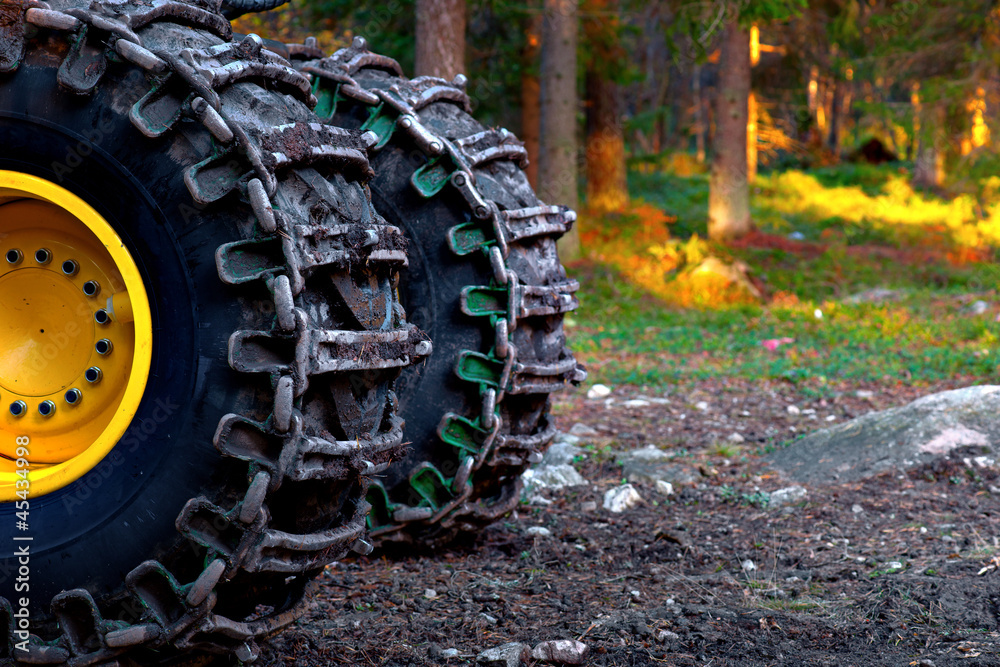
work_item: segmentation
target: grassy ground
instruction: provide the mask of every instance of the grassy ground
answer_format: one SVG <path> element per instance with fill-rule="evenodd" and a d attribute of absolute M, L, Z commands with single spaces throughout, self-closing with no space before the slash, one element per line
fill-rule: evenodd
<path fill-rule="evenodd" d="M 820 390 L 850 383 L 927 383 L 963 375 L 971 383 L 995 382 L 1000 362 L 996 351 L 1000 269 L 994 261 L 1000 242 L 1000 209 L 986 184 L 976 195 L 949 196 L 913 191 L 904 168 L 846 165 L 808 172 L 790 171 L 760 176 L 753 190 L 753 213 L 762 237 L 741 248 L 726 248 L 705 242 L 708 178 L 695 172 L 681 177 L 676 170 L 632 172 L 630 182 L 635 207 L 627 213 L 583 220 L 581 229 L 588 258 L 570 269 L 583 283 L 583 307 L 569 320 L 573 347 L 591 371 L 591 382 L 661 387 L 689 378 L 726 375 L 748 378 L 781 378 Z M 703 290 L 690 282 L 691 270 L 709 255 L 746 264 L 764 299 Z M 855 295 L 876 288 L 895 290 L 888 300 L 857 302 Z"/>

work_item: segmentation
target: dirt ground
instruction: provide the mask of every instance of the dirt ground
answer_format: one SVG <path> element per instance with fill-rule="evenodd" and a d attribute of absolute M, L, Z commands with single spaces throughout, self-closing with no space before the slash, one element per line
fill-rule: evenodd
<path fill-rule="evenodd" d="M 555 408 L 562 431 L 582 422 L 600 433 L 581 442 L 587 456 L 576 465 L 589 484 L 544 494 L 552 504 L 522 504 L 517 513 L 470 542 L 433 554 L 374 555 L 328 567 L 312 607 L 294 627 L 268 643 L 258 665 L 473 665 L 480 651 L 509 642 L 535 643 L 553 639 L 578 639 L 588 645 L 590 665 L 916 665 L 1000 665 L 1000 564 L 999 469 L 968 469 L 958 458 L 915 470 L 882 475 L 856 484 L 808 488 L 806 499 L 779 507 L 765 505 L 765 494 L 790 485 L 769 471 L 763 457 L 796 435 L 878 409 L 901 405 L 924 394 L 964 385 L 959 381 L 933 387 L 853 386 L 826 392 L 826 398 L 788 384 L 728 384 L 706 381 L 654 395 L 661 403 L 624 408 L 623 401 L 639 398 L 639 391 L 616 390 L 610 407 L 579 392 L 563 398 Z M 695 478 L 666 497 L 649 485 L 635 484 L 644 503 L 617 515 L 602 508 L 604 491 L 623 482 L 615 453 L 651 444 L 668 450 Z M 549 535 L 530 535 L 531 527 L 547 527 Z"/>

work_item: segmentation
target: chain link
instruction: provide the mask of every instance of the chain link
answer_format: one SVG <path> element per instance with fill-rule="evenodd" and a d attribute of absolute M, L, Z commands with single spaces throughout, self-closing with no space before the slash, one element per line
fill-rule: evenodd
<path fill-rule="evenodd" d="M 136 623 L 107 620 L 87 590 L 63 591 L 52 600 L 52 611 L 61 634 L 50 642 L 31 634 L 27 653 L 15 656 L 12 635 L 0 647 L 0 659 L 17 659 L 36 664 L 85 666 L 106 663 L 137 647 L 195 649 L 216 653 L 232 652 L 243 662 L 257 659 L 257 641 L 292 623 L 302 610 L 301 600 L 289 609 L 241 622 L 215 613 L 218 586 L 241 571 L 301 574 L 314 571 L 352 548 L 370 552 L 371 544 L 363 538 L 369 505 L 359 499 L 351 517 L 338 527 L 316 533 L 292 534 L 269 528 L 268 497 L 284 484 L 307 480 L 362 480 L 382 469 L 402 450 L 401 421 L 392 416 L 388 431 L 347 441 L 333 441 L 306 435 L 304 416 L 297 406 L 315 373 L 353 372 L 402 367 L 430 353 L 430 342 L 414 327 L 400 320 L 392 331 L 329 331 L 316 328 L 294 299 L 304 291 L 306 273 L 327 266 L 342 268 L 381 261 L 394 271 L 406 263 L 400 230 L 375 223 L 315 232 L 308 224 L 308 204 L 275 206 L 280 193 L 274 169 L 328 160 L 346 167 L 351 176 L 365 183 L 371 174 L 366 155 L 374 137 L 314 123 L 299 123 L 261 130 L 225 114 L 219 100 L 225 88 L 248 77 L 262 78 L 311 107 L 316 104 L 307 79 L 252 35 L 239 42 L 172 53 L 147 50 L 137 32 L 155 20 L 192 25 L 230 40 L 230 24 L 219 14 L 219 0 L 98 2 L 57 12 L 39 0 L 0 0 L 0 13 L 17 19 L 0 23 L 0 40 L 20 47 L 21 53 L 0 52 L 0 66 L 15 70 L 25 50 L 25 25 L 70 33 L 71 50 L 59 71 L 59 83 L 77 92 L 92 91 L 106 71 L 108 48 L 154 77 L 154 88 L 133 107 L 130 119 L 143 134 L 159 137 L 185 115 L 202 123 L 218 142 L 217 152 L 185 173 L 185 181 L 196 202 L 210 203 L 236 189 L 252 208 L 264 238 L 224 245 L 217 254 L 220 278 L 233 284 L 263 279 L 272 294 L 278 327 L 272 332 L 236 332 L 229 348 L 252 335 L 289 340 L 295 357 L 275 370 L 272 413 L 263 423 L 233 413 L 222 418 L 214 440 L 221 454 L 249 462 L 248 489 L 232 509 L 221 508 L 202 496 L 189 500 L 175 522 L 180 533 L 205 550 L 205 567 L 192 583 L 181 584 L 162 563 L 150 559 L 129 572 L 124 581 L 140 613 Z M 234 272 L 227 258 L 230 251 L 252 249 L 253 244 L 279 244 L 284 263 L 251 273 Z M 209 168 L 221 160 L 243 159 L 254 177 L 221 179 Z M 310 198 L 334 201 L 332 183 L 306 183 Z M 0 597 L 0 624 L 9 630 L 13 617 L 10 602 Z M 232 366 L 247 373 L 267 370 L 255 365 Z M 354 243 L 358 227 L 366 242 Z M 395 411 L 395 398 L 389 390 L 388 404 Z M 402 312 L 390 307 L 390 318 Z"/>
<path fill-rule="evenodd" d="M 476 220 L 451 229 L 448 241 L 457 256 L 479 251 L 487 257 L 493 278 L 491 286 L 468 286 L 462 292 L 462 310 L 469 315 L 488 318 L 493 329 L 493 348 L 487 354 L 466 350 L 459 355 L 458 376 L 479 385 L 481 400 L 478 416 L 471 419 L 451 412 L 442 417 L 438 435 L 460 453 L 458 471 L 450 480 L 427 461 L 417 466 L 410 476 L 410 484 L 423 500 L 417 507 L 392 502 L 379 484 L 372 495 L 383 506 L 392 523 L 372 527 L 372 536 L 386 541 L 413 523 L 437 524 L 444 528 L 473 526 L 497 519 L 515 507 L 519 497 L 519 480 L 498 500 L 468 502 L 474 491 L 472 477 L 484 466 L 525 465 L 555 437 L 551 426 L 529 437 L 504 434 L 500 406 L 508 393 L 546 393 L 585 379 L 585 373 L 567 352 L 568 365 L 520 364 L 513 336 L 521 318 L 566 313 L 576 308 L 577 282 L 565 280 L 543 286 L 525 286 L 509 262 L 510 244 L 545 235 L 554 237 L 566 232 L 577 216 L 565 207 L 543 206 L 504 211 L 478 189 L 475 169 L 493 160 L 512 160 L 525 167 L 528 156 L 522 144 L 506 130 L 486 130 L 455 141 L 436 133 L 420 121 L 420 111 L 437 102 L 450 102 L 470 111 L 464 75 L 450 82 L 430 76 L 404 80 L 397 62 L 370 52 L 364 39 L 356 36 L 351 47 L 321 59 L 314 39 L 288 48 L 296 67 L 313 77 L 313 94 L 320 100 L 321 116 L 332 116 L 342 101 L 352 101 L 371 107 L 370 116 L 361 129 L 377 133 L 376 151 L 386 145 L 398 128 L 422 151 L 428 161 L 415 172 L 410 182 L 423 197 L 433 197 L 450 184 L 467 205 Z M 354 76 L 366 69 L 380 69 L 397 77 L 389 87 L 367 90 Z"/>

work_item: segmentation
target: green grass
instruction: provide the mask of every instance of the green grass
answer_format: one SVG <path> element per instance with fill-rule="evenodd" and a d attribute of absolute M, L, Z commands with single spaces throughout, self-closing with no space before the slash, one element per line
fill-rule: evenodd
<path fill-rule="evenodd" d="M 771 303 L 682 309 L 669 303 L 670 269 L 664 269 L 665 278 L 657 278 L 657 259 L 645 246 L 661 244 L 667 233 L 652 234 L 641 216 L 619 216 L 604 223 L 615 228 L 603 232 L 586 248 L 594 259 L 575 268 L 574 275 L 582 281 L 581 309 L 568 320 L 572 347 L 589 367 L 591 382 L 659 386 L 689 379 L 724 376 L 752 379 L 782 379 L 817 386 L 844 381 L 930 383 L 960 377 L 979 382 L 995 381 L 998 368 L 996 309 L 977 316 L 967 306 L 974 299 L 997 302 L 1000 270 L 993 262 L 956 263 L 947 260 L 940 248 L 961 250 L 971 237 L 980 256 L 995 254 L 991 233 L 976 216 L 967 219 L 964 195 L 951 200 L 913 191 L 895 168 L 848 165 L 805 173 L 775 174 L 761 179 L 753 199 L 754 218 L 763 232 L 784 236 L 793 230 L 825 245 L 818 255 L 771 248 L 729 249 L 706 244 L 707 252 L 746 262 L 776 298 Z M 648 203 L 678 219 L 668 227 L 672 241 L 682 245 L 693 235 L 704 236 L 707 211 L 707 179 L 703 174 L 684 178 L 662 173 L 631 173 L 630 186 L 634 200 Z M 897 300 L 879 303 L 849 303 L 845 297 L 875 287 L 901 290 Z M 762 341 L 788 337 L 795 341 L 771 351 L 761 345 Z M 658 280 L 665 286 L 656 297 L 649 283 Z M 632 271 L 628 263 L 647 263 L 642 272 Z M 937 248 L 936 255 L 922 256 L 921 248 Z"/>

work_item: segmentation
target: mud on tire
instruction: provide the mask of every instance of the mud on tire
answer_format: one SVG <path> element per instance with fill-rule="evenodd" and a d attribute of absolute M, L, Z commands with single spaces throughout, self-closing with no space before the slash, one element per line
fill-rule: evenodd
<path fill-rule="evenodd" d="M 426 337 L 407 322 L 396 296 L 398 272 L 406 263 L 404 235 L 373 211 L 368 190 L 370 133 L 337 129 L 316 119 L 308 81 L 252 35 L 235 43 L 217 2 L 15 2 L 0 6 L 0 169 L 46 179 L 87 202 L 113 227 L 139 268 L 152 311 L 152 357 L 148 385 L 127 433 L 98 466 L 62 488 L 31 500 L 30 638 L 26 638 L 15 581 L 14 502 L 0 503 L 0 661 L 88 665 L 121 658 L 152 665 L 188 649 L 254 659 L 258 641 L 294 621 L 316 573 L 352 548 L 363 551 L 369 480 L 402 454 L 402 432 L 393 385 L 400 369 L 430 351 Z"/>
<path fill-rule="evenodd" d="M 413 541 L 434 547 L 462 532 L 474 533 L 512 510 L 519 501 L 522 471 L 547 448 L 556 432 L 549 420 L 549 395 L 586 376 L 566 347 L 563 316 L 577 307 L 577 282 L 568 278 L 557 256 L 556 241 L 576 219 L 572 210 L 540 203 L 522 171 L 528 157 L 522 144 L 506 130 L 486 129 L 471 116 L 462 76 L 452 82 L 430 77 L 405 79 L 397 62 L 369 51 L 364 40 L 358 37 L 352 46 L 324 59 L 313 43 L 288 47 L 294 66 L 312 76 L 318 114 L 338 124 L 373 132 L 378 136 L 371 163 L 376 173 L 371 185 L 376 206 L 393 223 L 403 228 L 411 243 L 411 262 L 402 279 L 401 295 L 414 323 L 430 334 L 436 353 L 425 363 L 403 374 L 399 395 L 411 449 L 405 461 L 371 486 L 372 535 L 382 541 Z"/>

